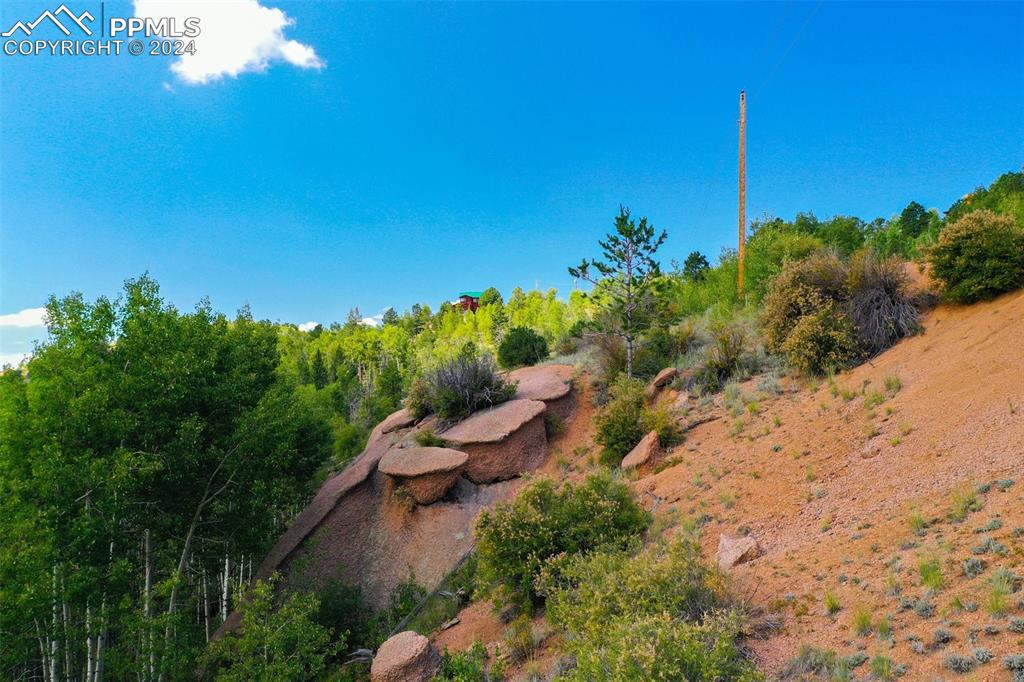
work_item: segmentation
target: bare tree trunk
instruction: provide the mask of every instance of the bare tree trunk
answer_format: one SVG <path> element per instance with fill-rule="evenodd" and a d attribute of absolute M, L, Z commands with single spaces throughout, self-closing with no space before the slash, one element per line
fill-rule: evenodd
<path fill-rule="evenodd" d="M 92 607 L 87 602 L 85 619 L 86 639 L 87 646 L 85 672 L 87 682 L 91 682 L 94 678 L 94 664 L 95 660 L 94 641 L 92 633 Z"/>
<path fill-rule="evenodd" d="M 37 618 L 34 620 L 40 652 L 40 658 L 43 676 L 43 682 L 52 682 L 49 673 L 49 645 L 48 640 L 43 633 L 43 630 Z"/>
<path fill-rule="evenodd" d="M 628 379 L 633 379 L 633 370 L 634 342 L 633 338 L 630 334 L 625 337 L 626 353 L 626 374 Z"/>
<path fill-rule="evenodd" d="M 209 604 L 207 586 L 207 575 L 204 567 L 203 566 L 202 574 L 203 618 L 206 641 L 209 642 L 210 636 Z"/>
<path fill-rule="evenodd" d="M 71 616 L 70 611 L 70 607 L 66 600 L 66 585 L 64 576 L 61 576 L 62 610 L 62 631 L 65 644 L 64 651 L 64 673 L 65 679 L 70 679 L 73 673 L 72 658 L 72 650 L 70 646 L 71 639 L 70 626 L 70 622 Z"/>
<path fill-rule="evenodd" d="M 104 655 L 109 631 L 107 605 L 104 597 L 100 613 L 101 625 L 99 635 L 96 642 L 96 649 L 93 682 L 102 682 L 104 671 Z"/>
<path fill-rule="evenodd" d="M 52 587 L 53 591 L 52 602 L 52 618 L 50 648 L 50 679 L 54 682 L 56 682 L 60 649 L 58 634 L 59 609 L 57 597 L 58 595 L 58 568 L 54 564 L 52 575 Z"/>
<path fill-rule="evenodd" d="M 229 585 L 230 577 L 230 559 L 228 554 L 226 551 L 225 556 L 221 602 L 221 614 L 222 622 L 226 621 L 228 614 Z"/>
<path fill-rule="evenodd" d="M 152 624 L 153 611 L 152 606 L 152 591 L 153 579 L 152 570 L 151 531 L 147 528 L 144 532 L 144 617 L 146 624 L 146 642 L 145 647 L 148 653 L 148 680 L 152 680 L 155 673 L 155 658 L 154 635 Z"/>

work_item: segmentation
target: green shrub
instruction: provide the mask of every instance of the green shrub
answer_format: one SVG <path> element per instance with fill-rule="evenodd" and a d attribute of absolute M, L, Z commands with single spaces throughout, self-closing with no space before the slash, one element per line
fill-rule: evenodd
<path fill-rule="evenodd" d="M 990 298 L 1002 293 L 1024 286 L 1024 229 L 1010 217 L 982 209 L 965 215 L 946 227 L 940 234 L 938 241 L 928 252 L 928 259 L 933 277 L 941 282 L 946 297 L 954 301 L 967 303 Z"/>
<path fill-rule="evenodd" d="M 646 378 L 652 377 L 667 366 L 674 365 L 679 357 L 686 354 L 694 344 L 697 338 L 696 327 L 690 320 L 671 327 L 661 325 L 653 327 L 644 334 L 635 352 L 633 367 L 635 377 Z"/>
<path fill-rule="evenodd" d="M 763 304 L 761 323 L 767 349 L 772 352 L 785 354 L 791 365 L 808 374 L 820 374 L 844 368 L 859 358 L 872 356 L 919 329 L 919 303 L 907 293 L 907 278 L 902 261 L 894 258 L 880 258 L 871 250 L 860 250 L 845 263 L 835 252 L 819 252 L 801 261 L 787 263 L 771 284 Z"/>
<path fill-rule="evenodd" d="M 882 654 L 877 654 L 871 661 L 870 666 L 871 672 L 877 679 L 885 681 L 893 679 L 895 672 L 895 666 L 892 659 Z"/>
<path fill-rule="evenodd" d="M 625 552 L 601 552 L 575 559 L 564 570 L 561 583 L 551 591 L 547 613 L 549 620 L 565 632 L 564 651 L 576 658 L 576 666 L 565 679 L 582 681 L 629 680 L 751 681 L 764 679 L 742 653 L 738 643 L 743 622 L 739 614 L 728 609 L 729 599 L 722 576 L 703 561 L 697 541 L 687 536 L 666 545 L 651 546 L 635 557 Z"/>
<path fill-rule="evenodd" d="M 839 612 L 842 608 L 841 602 L 835 592 L 829 591 L 824 595 L 823 604 L 827 615 L 832 616 Z"/>
<path fill-rule="evenodd" d="M 709 330 L 711 337 L 711 341 L 705 352 L 705 356 L 698 370 L 697 380 L 706 390 L 716 391 L 731 377 L 740 370 L 747 350 L 747 332 L 740 324 L 720 322 L 712 325 Z"/>
<path fill-rule="evenodd" d="M 549 441 L 560 435 L 565 431 L 566 427 L 564 419 L 559 415 L 552 411 L 545 411 L 543 416 L 546 436 Z"/>
<path fill-rule="evenodd" d="M 486 672 L 486 665 L 488 658 L 487 650 L 481 642 L 475 641 L 471 647 L 465 651 L 452 653 L 445 649 L 442 656 L 441 669 L 434 679 L 435 681 L 454 682 L 483 682 L 488 679 Z"/>
<path fill-rule="evenodd" d="M 806 374 L 818 376 L 842 369 L 850 364 L 857 355 L 855 338 L 852 325 L 844 313 L 837 309 L 834 303 L 830 301 L 824 303 L 814 312 L 801 317 L 793 327 L 780 348 L 792 366 Z"/>
<path fill-rule="evenodd" d="M 504 367 L 509 368 L 533 365 L 548 357 L 549 353 L 548 343 L 544 337 L 527 327 L 515 327 L 508 332 L 500 344 L 498 351 L 498 361 Z"/>
<path fill-rule="evenodd" d="M 938 559 L 932 558 L 933 559 L 923 560 L 919 565 L 919 573 L 922 586 L 934 591 L 939 590 L 943 587 L 945 581 L 942 572 L 941 563 Z"/>
<path fill-rule="evenodd" d="M 945 655 L 944 662 L 945 667 L 954 672 L 962 674 L 969 672 L 975 667 L 975 660 L 969 656 L 952 653 Z"/>
<path fill-rule="evenodd" d="M 655 431 L 658 436 L 659 446 L 664 447 L 669 447 L 683 441 L 683 431 L 669 407 L 663 403 L 652 408 L 644 410 L 642 421 L 644 432 Z"/>
<path fill-rule="evenodd" d="M 453 359 L 445 361 L 421 377 L 413 381 L 406 406 L 419 418 L 433 412 L 443 419 L 457 419 L 465 417 L 478 410 L 507 401 L 515 394 L 516 388 L 497 373 L 493 359 L 488 355 L 477 356 L 473 353 L 463 352 Z"/>
<path fill-rule="evenodd" d="M 434 410 L 431 388 L 427 381 L 424 377 L 420 376 L 413 379 L 410 386 L 405 405 L 417 419 L 421 419 L 431 414 Z"/>
<path fill-rule="evenodd" d="M 447 447 L 448 445 L 447 441 L 435 433 L 433 429 L 428 428 L 417 433 L 414 437 L 415 442 L 422 447 Z"/>
<path fill-rule="evenodd" d="M 870 608 L 862 605 L 856 608 L 853 614 L 853 628 L 855 633 L 859 635 L 864 636 L 871 633 L 874 628 L 872 621 L 872 612 Z"/>
<path fill-rule="evenodd" d="M 276 576 L 270 582 L 258 581 L 247 591 L 237 609 L 242 616 L 241 627 L 236 631 L 212 642 L 208 651 L 205 666 L 219 682 L 286 679 L 315 679 L 326 670 L 328 660 L 344 647 L 345 639 L 344 634 L 335 634 L 333 643 L 330 630 L 316 621 L 320 605 L 316 596 L 303 593 L 290 594 L 279 607 L 275 607 L 273 582 Z"/>
<path fill-rule="evenodd" d="M 781 353 L 785 342 L 794 326 L 800 318 L 816 312 L 825 301 L 843 299 L 847 270 L 845 265 L 834 252 L 825 251 L 816 253 L 802 260 L 788 262 L 777 277 L 771 283 L 762 305 L 761 325 L 765 338 L 766 347 L 772 352 Z"/>
<path fill-rule="evenodd" d="M 849 665 L 845 660 L 837 656 L 836 652 L 830 649 L 823 649 L 805 644 L 800 647 L 797 655 L 786 665 L 781 674 L 781 679 L 805 679 L 809 675 L 831 680 L 844 679 L 849 672 Z"/>
<path fill-rule="evenodd" d="M 502 640 L 504 644 L 504 652 L 506 660 L 513 665 L 522 662 L 531 656 L 538 642 L 530 617 L 525 614 L 521 614 L 510 622 L 503 632 Z"/>
<path fill-rule="evenodd" d="M 645 411 L 644 384 L 637 379 L 630 380 L 623 376 L 609 387 L 610 399 L 595 418 L 597 432 L 595 438 L 596 442 L 602 446 L 600 458 L 602 463 L 608 466 L 617 466 L 628 452 L 637 445 L 645 434 Z"/>
<path fill-rule="evenodd" d="M 635 502 L 628 486 L 614 481 L 606 474 L 590 476 L 581 486 L 568 484 L 559 490 L 551 479 L 539 478 L 524 488 L 514 500 L 481 512 L 476 525 L 479 582 L 484 591 L 494 596 L 498 603 L 539 603 L 544 599 L 535 582 L 546 568 L 550 576 L 557 573 L 558 567 L 551 564 L 606 546 L 621 547 L 644 530 L 648 521 L 647 515 Z"/>

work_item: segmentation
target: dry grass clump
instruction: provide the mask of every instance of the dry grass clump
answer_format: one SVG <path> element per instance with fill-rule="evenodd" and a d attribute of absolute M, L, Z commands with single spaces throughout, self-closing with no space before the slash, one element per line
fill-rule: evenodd
<path fill-rule="evenodd" d="M 901 261 L 893 258 L 880 258 L 868 249 L 855 253 L 847 263 L 837 253 L 828 251 L 818 252 L 800 261 L 788 263 L 772 283 L 763 303 L 762 326 L 768 350 L 785 354 L 791 365 L 808 374 L 819 375 L 845 368 L 858 359 L 874 356 L 905 336 L 915 333 L 919 328 L 919 302 L 907 292 L 908 280 Z"/>

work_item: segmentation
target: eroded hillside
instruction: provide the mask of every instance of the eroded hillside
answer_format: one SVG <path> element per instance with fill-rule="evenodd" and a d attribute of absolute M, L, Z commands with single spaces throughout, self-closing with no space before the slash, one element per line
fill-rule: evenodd
<path fill-rule="evenodd" d="M 868 659 L 882 653 L 911 680 L 950 678 L 948 657 L 988 649 L 993 662 L 975 665 L 971 679 L 1009 679 L 999 660 L 1020 650 L 1024 635 L 1024 595 L 1018 583 L 1024 561 L 1024 291 L 968 307 L 940 306 L 926 316 L 923 331 L 856 369 L 818 383 L 759 377 L 712 397 L 682 399 L 671 389 L 658 398 L 672 405 L 682 423 L 696 423 L 684 440 L 633 482 L 643 504 L 654 511 L 656 532 L 673 535 L 683 517 L 700 519 L 705 553 L 713 559 L 721 536 L 752 536 L 758 540 L 762 555 L 729 570 L 739 593 L 764 609 L 777 626 L 766 638 L 747 642 L 761 669 L 779 676 L 804 644 L 833 650 L 856 664 L 857 676 L 868 676 Z M 590 469 L 595 449 L 586 394 L 571 431 L 556 440 L 545 470 L 558 477 L 579 478 Z M 434 636 L 437 647 L 463 648 L 477 638 L 492 646 L 500 642 L 502 628 L 485 604 L 474 604 L 462 612 L 460 623 Z M 529 670 L 547 672 L 557 661 L 557 639 L 550 636 L 537 650 Z"/>

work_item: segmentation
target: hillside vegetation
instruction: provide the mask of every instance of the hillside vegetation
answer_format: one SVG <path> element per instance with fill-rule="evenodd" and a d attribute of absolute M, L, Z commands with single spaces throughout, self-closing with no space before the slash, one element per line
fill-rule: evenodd
<path fill-rule="evenodd" d="M 1010 173 L 956 202 L 943 216 L 913 203 L 889 219 L 795 217 L 754 222 L 750 229 L 745 293 L 736 291 L 736 254 L 726 249 L 714 265 L 697 252 L 664 269 L 667 236 L 623 209 L 597 248 L 601 254 L 570 270 L 595 286 L 561 301 L 554 292 L 485 292 L 478 311 L 420 305 L 368 327 L 354 310 L 346 322 L 306 331 L 254 319 L 245 309 L 230 319 L 202 303 L 189 313 L 167 304 L 148 276 L 128 281 L 119 299 L 52 298 L 47 306 L 49 336 L 23 367 L 0 375 L 0 673 L 13 679 L 359 679 L 366 665 L 340 666 L 351 650 L 377 647 L 424 594 L 414 581 L 397 589 L 387 609 L 369 609 L 358 589 L 339 583 L 319 592 L 280 594 L 250 578 L 261 557 L 330 472 L 339 470 L 362 450 L 372 427 L 404 404 L 450 422 L 512 396 L 493 358 L 506 368 L 555 358 L 578 366 L 583 382 L 582 427 L 562 437 L 543 478 L 519 498 L 482 515 L 476 529 L 480 551 L 459 578 L 470 604 L 462 623 L 434 637 L 447 652 L 442 677 L 465 680 L 520 676 L 574 679 L 760 679 L 766 675 L 829 679 L 956 674 L 980 670 L 1024 679 L 1021 484 L 1024 441 L 1019 344 L 1024 321 L 1024 281 L 1024 173 Z M 757 537 L 764 555 L 725 574 L 709 564 L 720 534 Z M 656 466 L 622 473 L 621 458 L 652 430 L 662 451 Z M 648 380 L 669 366 L 680 374 L 655 400 L 643 390 Z M 209 644 L 214 631 L 237 608 L 243 628 Z"/>

